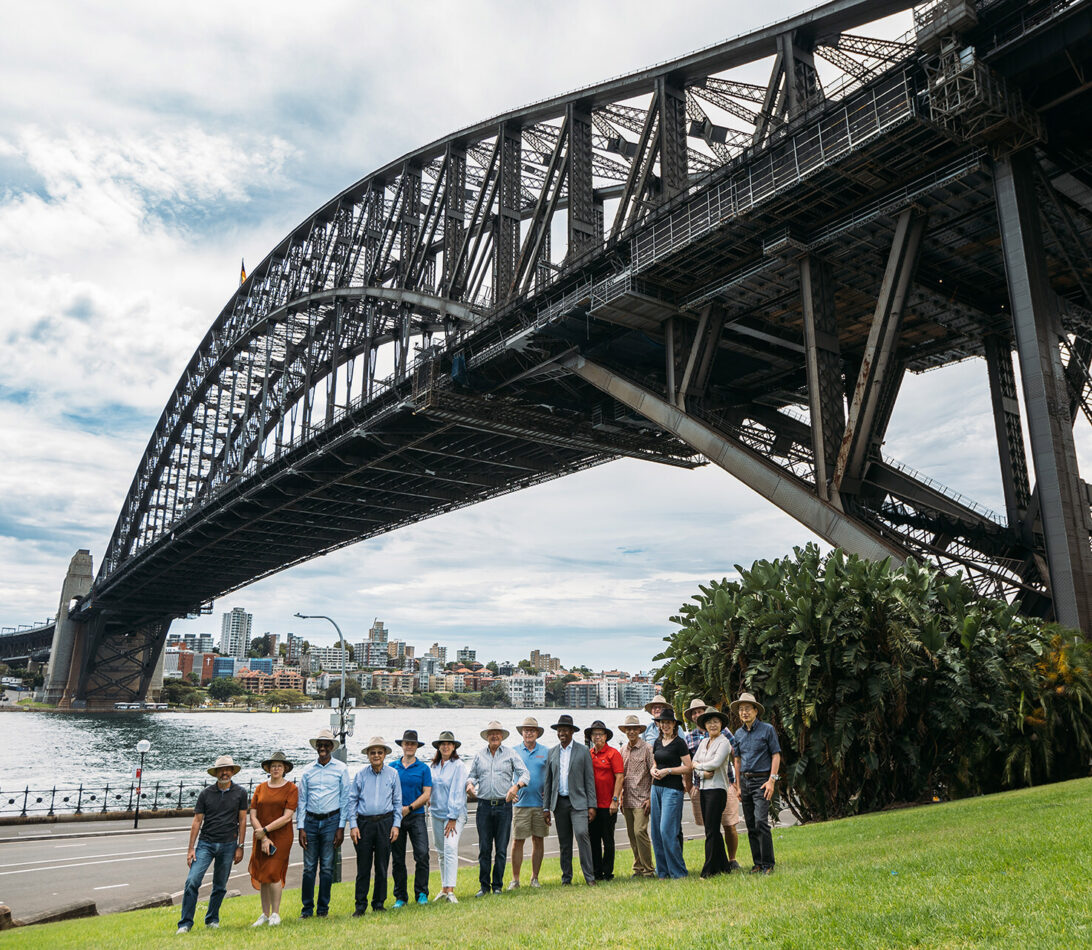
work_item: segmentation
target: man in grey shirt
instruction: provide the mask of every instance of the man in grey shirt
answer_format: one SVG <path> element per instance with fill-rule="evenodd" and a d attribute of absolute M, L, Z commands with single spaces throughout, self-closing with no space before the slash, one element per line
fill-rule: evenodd
<path fill-rule="evenodd" d="M 519 755 L 500 743 L 511 734 L 497 721 L 491 721 L 480 734 L 489 746 L 476 754 L 468 773 L 467 792 L 477 797 L 476 825 L 479 838 L 479 897 L 502 892 L 507 850 L 512 826 L 512 805 L 517 799 L 520 790 L 530 783 L 530 774 Z"/>
<path fill-rule="evenodd" d="M 544 817 L 549 824 L 551 811 L 556 817 L 563 885 L 572 884 L 572 841 L 575 832 L 579 852 L 581 869 L 588 886 L 596 886 L 588 822 L 595 816 L 596 793 L 593 766 L 590 753 L 586 746 L 572 741 L 576 728 L 570 715 L 564 713 L 552 727 L 558 735 L 559 744 L 550 750 L 544 777 L 543 798 Z"/>

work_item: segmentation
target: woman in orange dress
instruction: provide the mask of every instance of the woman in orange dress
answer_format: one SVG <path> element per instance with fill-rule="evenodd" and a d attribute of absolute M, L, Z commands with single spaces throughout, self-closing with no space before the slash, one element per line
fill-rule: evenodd
<path fill-rule="evenodd" d="M 253 887 L 261 893 L 262 913 L 252 926 L 279 925 L 281 921 L 279 911 L 294 834 L 292 826 L 293 816 L 298 804 L 298 791 L 295 783 L 286 780 L 285 775 L 292 770 L 293 765 L 281 750 L 261 763 L 262 769 L 270 775 L 270 779 L 256 787 L 251 800 L 250 821 L 255 831 L 249 870 Z"/>

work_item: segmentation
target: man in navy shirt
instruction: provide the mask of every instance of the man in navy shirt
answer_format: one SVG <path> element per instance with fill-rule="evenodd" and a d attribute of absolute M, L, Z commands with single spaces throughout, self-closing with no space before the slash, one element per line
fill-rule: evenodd
<path fill-rule="evenodd" d="M 401 748 L 403 755 L 392 764 L 400 779 L 402 794 L 402 815 L 401 834 L 391 845 L 391 860 L 395 908 L 404 907 L 408 902 L 406 855 L 406 840 L 411 842 L 415 866 L 414 883 L 414 899 L 417 904 L 427 905 L 430 862 L 425 807 L 431 799 L 432 776 L 430 767 L 416 758 L 419 740 L 417 731 L 407 729 L 402 738 L 394 740 Z"/>
<path fill-rule="evenodd" d="M 743 725 L 730 737 L 733 749 L 737 789 L 743 808 L 753 862 L 751 873 L 772 873 L 775 864 L 769 813 L 781 759 L 780 748 L 775 729 L 759 718 L 765 711 L 752 694 L 744 692 L 730 707 L 732 714 L 738 715 Z"/>

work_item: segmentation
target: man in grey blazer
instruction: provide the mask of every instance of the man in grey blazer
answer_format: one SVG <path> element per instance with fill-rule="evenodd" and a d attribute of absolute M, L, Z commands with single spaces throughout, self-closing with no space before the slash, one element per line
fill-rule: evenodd
<path fill-rule="evenodd" d="M 544 817 L 549 825 L 551 811 L 556 818 L 563 886 L 572 884 L 572 839 L 575 831 L 579 852 L 581 869 L 587 885 L 596 886 L 589 832 L 589 822 L 595 815 L 596 794 L 592 761 L 587 747 L 572 740 L 577 729 L 570 715 L 564 713 L 552 727 L 558 735 L 559 744 L 550 750 L 545 771 L 543 790 Z"/>

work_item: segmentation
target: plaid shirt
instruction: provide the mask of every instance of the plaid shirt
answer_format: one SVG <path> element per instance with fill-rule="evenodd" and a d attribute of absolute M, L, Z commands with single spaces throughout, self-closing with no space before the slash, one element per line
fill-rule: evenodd
<path fill-rule="evenodd" d="M 644 739 L 640 739 L 635 747 L 631 747 L 628 741 L 622 746 L 621 751 L 624 767 L 624 776 L 620 807 L 625 808 L 633 808 L 640 807 L 649 800 L 652 783 L 651 770 L 655 765 L 652 747 Z"/>

